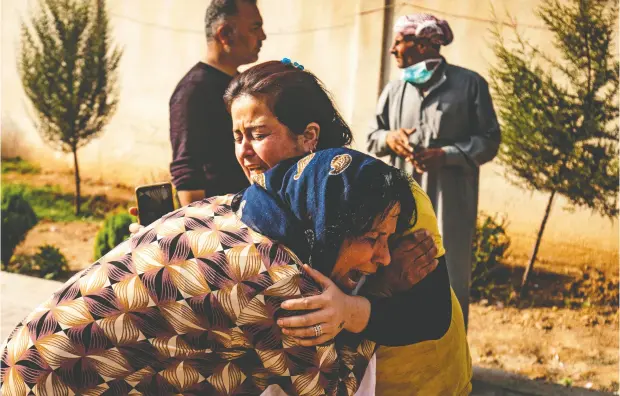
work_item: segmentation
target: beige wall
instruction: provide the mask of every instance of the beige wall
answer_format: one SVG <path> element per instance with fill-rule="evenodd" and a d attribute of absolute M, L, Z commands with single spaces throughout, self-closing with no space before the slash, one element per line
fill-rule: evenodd
<path fill-rule="evenodd" d="M 170 0 L 108 0 L 115 39 L 124 49 L 120 75 L 121 93 L 119 109 L 101 137 L 80 151 L 81 163 L 86 175 L 103 179 L 110 178 L 132 184 L 155 175 L 165 175 L 171 155 L 168 139 L 168 100 L 177 82 L 189 68 L 199 60 L 204 52 L 203 16 L 207 0 L 185 0 L 181 3 Z M 305 1 L 264 0 L 259 3 L 264 17 L 268 38 L 261 52 L 260 61 L 289 57 L 303 64 L 319 76 L 332 91 L 346 119 L 361 118 L 373 109 L 379 86 L 377 81 L 370 89 L 364 84 L 365 80 L 379 78 L 376 74 L 380 64 L 383 11 L 364 16 L 356 15 L 361 9 L 382 7 L 383 0 L 321 0 Z M 32 0 L 2 0 L 2 101 L 3 155 L 20 155 L 45 162 L 50 161 L 70 165 L 70 157 L 52 152 L 44 145 L 33 127 L 15 66 L 19 37 L 19 17 L 25 14 Z M 363 147 L 363 136 L 358 141 Z M 360 96 L 367 100 L 360 102 Z"/>
<path fill-rule="evenodd" d="M 299 62 L 318 75 L 331 90 L 343 114 L 355 132 L 355 148 L 364 149 L 366 126 L 373 113 L 381 81 L 384 14 L 395 18 L 405 13 L 420 12 L 428 8 L 449 20 L 456 40 L 443 51 L 449 62 L 473 69 L 486 77 L 493 56 L 488 44 L 490 24 L 480 20 L 491 18 L 490 5 L 501 18 L 508 10 L 522 25 L 540 25 L 533 12 L 539 0 L 456 1 L 452 0 L 414 1 L 405 2 L 394 0 L 394 8 L 386 14 L 383 0 L 259 0 L 268 37 L 261 52 L 260 61 L 289 57 Z M 84 176 L 129 184 L 165 179 L 171 155 L 168 139 L 168 101 L 173 88 L 182 76 L 200 57 L 204 50 L 202 24 L 207 0 L 108 0 L 115 39 L 124 49 L 121 71 L 121 97 L 119 110 L 100 138 L 81 150 L 80 158 Z M 34 0 L 2 0 L 2 155 L 21 155 L 44 164 L 70 166 L 70 158 L 53 152 L 44 145 L 33 127 L 15 67 L 19 35 L 19 21 Z M 512 233 L 520 236 L 523 249 L 533 238 L 546 202 L 544 194 L 527 193 L 505 182 L 502 168 L 495 163 L 483 166 L 480 205 L 483 211 L 506 213 L 510 220 Z M 552 213 L 546 237 L 558 247 L 566 244 L 585 252 L 593 245 L 607 251 L 602 260 L 617 260 L 618 226 L 584 210 L 569 214 L 560 210 L 564 203 L 560 198 Z M 544 48 L 549 50 L 549 33 L 543 29 L 524 27 L 520 31 Z M 390 60 L 385 77 L 397 78 L 399 72 Z"/>

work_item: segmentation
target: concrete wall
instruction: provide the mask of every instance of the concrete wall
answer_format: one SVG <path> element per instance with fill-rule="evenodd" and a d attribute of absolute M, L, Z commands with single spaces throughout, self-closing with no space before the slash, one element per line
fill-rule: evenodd
<path fill-rule="evenodd" d="M 121 93 L 119 109 L 101 137 L 80 151 L 81 163 L 86 175 L 104 179 L 112 176 L 117 180 L 132 184 L 155 175 L 165 175 L 171 155 L 168 139 L 168 100 L 177 82 L 189 68 L 199 60 L 205 50 L 202 23 L 207 0 L 184 0 L 182 6 L 171 0 L 108 0 L 115 39 L 124 49 L 120 75 Z M 377 71 L 380 66 L 383 11 L 361 16 L 360 11 L 367 8 L 381 8 L 384 0 L 331 0 L 299 1 L 263 0 L 260 5 L 265 21 L 268 39 L 264 44 L 259 61 L 289 57 L 305 65 L 319 76 L 331 90 L 346 118 L 363 120 L 372 107 L 379 88 Z M 19 155 L 44 162 L 53 162 L 70 166 L 70 157 L 54 153 L 43 144 L 32 123 L 28 104 L 24 96 L 15 66 L 19 39 L 19 21 L 35 3 L 31 0 L 2 0 L 2 101 L 3 155 Z M 376 81 L 370 89 L 363 83 L 370 78 Z M 366 99 L 358 107 L 360 96 Z M 360 134 L 359 142 L 363 147 L 363 138 Z"/>
<path fill-rule="evenodd" d="M 502 18 L 509 12 L 518 20 L 521 33 L 550 51 L 549 35 L 533 12 L 539 0 L 456 1 L 452 0 L 412 1 L 387 1 L 392 5 L 385 10 L 386 0 L 259 0 L 268 38 L 263 47 L 259 61 L 289 57 L 301 63 L 320 77 L 332 92 L 343 114 L 355 132 L 355 148 L 364 149 L 366 129 L 383 82 L 398 77 L 399 71 L 384 51 L 384 42 L 389 42 L 393 19 L 407 13 L 427 11 L 448 19 L 455 34 L 455 41 L 443 52 L 450 62 L 473 69 L 487 77 L 489 65 L 494 59 L 489 45 L 491 5 Z M 121 67 L 121 96 L 119 110 L 102 136 L 80 151 L 81 166 L 85 177 L 130 184 L 166 179 L 171 155 L 168 139 L 168 101 L 173 88 L 182 76 L 200 57 L 204 50 L 202 22 L 208 0 L 108 0 L 115 40 L 125 49 Z M 19 41 L 19 20 L 35 2 L 31 0 L 2 0 L 2 156 L 20 155 L 46 165 L 70 167 L 72 161 L 68 156 L 55 153 L 45 146 L 34 128 L 16 70 L 16 53 Z M 523 248 L 532 241 L 546 202 L 544 194 L 527 193 L 507 183 L 500 165 L 488 164 L 482 168 L 481 211 L 506 213 L 510 220 L 512 233 L 519 236 Z M 546 240 L 555 242 L 558 252 L 564 243 L 588 253 L 594 245 L 605 251 L 604 260 L 617 261 L 618 226 L 587 211 L 579 211 L 569 214 L 560 210 L 563 202 L 560 198 L 552 213 Z M 388 37 L 384 37 L 384 17 L 389 22 Z"/>

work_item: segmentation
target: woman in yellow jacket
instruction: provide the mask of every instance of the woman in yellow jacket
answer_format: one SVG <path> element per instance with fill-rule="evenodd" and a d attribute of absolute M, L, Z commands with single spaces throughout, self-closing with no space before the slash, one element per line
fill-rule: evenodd
<path fill-rule="evenodd" d="M 386 275 L 377 277 L 376 281 L 369 284 L 368 288 L 375 294 L 390 295 L 410 302 L 411 309 L 394 312 L 387 303 L 384 310 L 380 308 L 381 298 L 373 301 L 374 315 L 379 313 L 386 318 L 400 315 L 402 319 L 398 331 L 391 331 L 389 341 L 384 339 L 377 342 L 381 345 L 376 354 L 376 395 L 384 396 L 399 395 L 468 395 L 471 391 L 472 365 L 461 308 L 450 286 L 444 257 L 445 253 L 436 217 L 429 197 L 415 181 L 411 180 L 412 191 L 415 199 L 417 219 L 409 233 L 419 229 L 425 229 L 430 232 L 438 249 L 437 258 L 439 262 L 437 269 L 411 288 L 406 285 L 390 290 L 385 289 Z M 364 332 L 376 339 L 382 337 L 374 333 L 380 329 L 367 328 Z M 395 251 L 392 256 L 407 253 Z M 375 317 L 374 323 L 381 322 L 380 318 Z M 398 270 L 387 266 L 386 270 Z"/>
<path fill-rule="evenodd" d="M 286 330 L 286 334 L 297 339 L 300 345 L 309 346 L 318 345 L 334 337 L 341 330 L 347 330 L 379 345 L 377 395 L 387 396 L 392 388 L 400 394 L 451 395 L 467 393 L 470 389 L 471 365 L 460 307 L 454 298 L 451 290 L 436 218 L 430 200 L 420 187 L 411 182 L 418 213 L 413 230 L 426 228 L 433 234 L 438 248 L 438 266 L 432 273 L 412 287 L 408 284 L 400 292 L 397 288 L 390 298 L 374 297 L 361 289 L 360 295 L 368 298 L 370 304 L 351 305 L 341 304 L 346 294 L 333 291 L 338 287 L 328 287 L 321 296 L 289 300 L 281 307 L 287 310 L 311 310 L 309 314 L 285 318 L 277 323 Z M 268 62 L 254 66 L 236 77 L 228 88 L 225 99 L 233 120 L 237 158 L 248 176 L 260 178 L 264 171 L 282 160 L 350 142 L 351 133 L 316 77 L 303 68 L 291 65 L 290 59 L 282 62 Z M 389 285 L 391 280 L 379 277 L 380 286 Z M 399 254 L 400 243 L 392 252 L 392 256 Z M 413 259 L 404 261 L 404 266 L 413 263 Z M 361 305 L 369 308 L 369 312 L 362 310 Z M 391 268 L 400 260 L 392 260 Z M 317 327 L 321 329 L 316 336 L 314 331 Z M 365 298 L 357 297 L 357 302 Z M 343 315 L 343 305 L 347 313 Z M 250 125 L 263 125 L 255 128 Z"/>

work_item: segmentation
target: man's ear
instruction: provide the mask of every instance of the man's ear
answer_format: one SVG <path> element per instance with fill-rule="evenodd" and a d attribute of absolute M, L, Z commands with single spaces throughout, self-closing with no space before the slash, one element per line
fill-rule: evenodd
<path fill-rule="evenodd" d="M 233 26 L 228 23 L 224 22 L 224 23 L 217 27 L 215 34 L 216 39 L 224 46 L 232 46 L 234 38 L 234 31 Z"/>
<path fill-rule="evenodd" d="M 416 45 L 417 49 L 420 54 L 425 54 L 430 48 L 426 43 L 422 41 L 418 41 L 415 45 Z"/>

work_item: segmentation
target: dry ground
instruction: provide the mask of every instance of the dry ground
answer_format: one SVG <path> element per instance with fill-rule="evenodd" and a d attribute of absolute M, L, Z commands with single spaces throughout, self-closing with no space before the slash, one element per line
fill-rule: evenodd
<path fill-rule="evenodd" d="M 541 308 L 519 309 L 508 307 L 501 308 L 478 303 L 470 307 L 470 327 L 468 332 L 473 364 L 488 368 L 495 368 L 518 373 L 534 379 L 541 379 L 553 382 L 602 390 L 618 391 L 618 316 L 617 309 L 565 309 Z"/>

